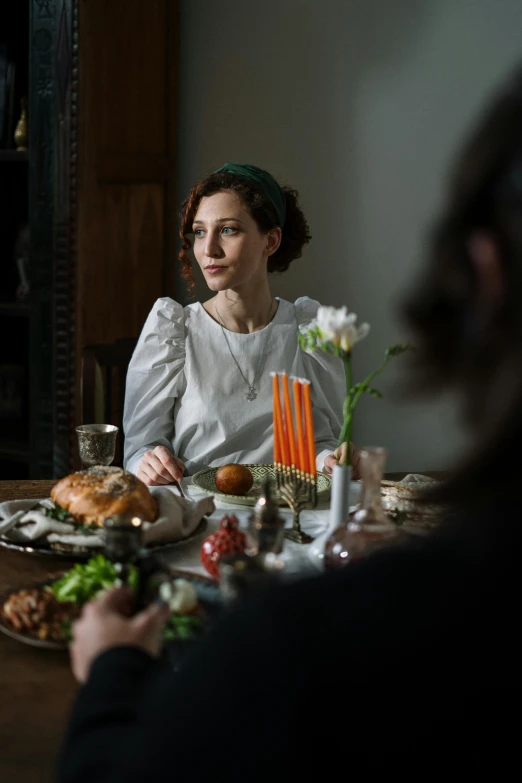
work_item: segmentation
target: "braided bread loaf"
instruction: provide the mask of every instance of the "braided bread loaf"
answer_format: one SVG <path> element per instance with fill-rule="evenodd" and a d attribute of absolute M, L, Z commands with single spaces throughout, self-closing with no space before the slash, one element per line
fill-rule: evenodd
<path fill-rule="evenodd" d="M 157 502 L 145 484 L 133 474 L 119 467 L 107 466 L 95 466 L 88 469 L 67 475 L 56 483 L 50 493 L 51 499 L 65 509 L 81 524 L 92 524 L 102 527 L 106 518 L 114 514 L 133 514 L 146 521 L 152 522 L 156 520 L 158 512 Z"/>

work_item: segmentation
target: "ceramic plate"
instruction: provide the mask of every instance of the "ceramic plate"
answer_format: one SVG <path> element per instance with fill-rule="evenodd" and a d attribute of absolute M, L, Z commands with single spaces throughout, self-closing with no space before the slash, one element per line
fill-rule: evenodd
<path fill-rule="evenodd" d="M 45 542 L 16 543 L 0 536 L 0 548 L 3 548 L 33 555 L 44 556 L 78 562 L 84 562 L 95 555 L 103 552 L 103 548 L 89 549 L 79 547 L 61 550 L 52 548 Z M 207 520 L 203 518 L 195 530 L 189 536 L 174 542 L 148 547 L 149 552 L 160 554 L 185 543 L 204 532 L 207 527 Z"/>
<path fill-rule="evenodd" d="M 200 602 L 207 616 L 211 618 L 221 609 L 222 599 L 218 584 L 211 578 L 178 569 L 169 569 L 174 578 L 182 578 L 188 580 L 194 585 Z M 40 639 L 28 633 L 20 632 L 14 629 L 3 613 L 2 607 L 7 598 L 18 590 L 10 590 L 0 597 L 0 632 L 24 644 L 44 649 L 67 650 L 67 643 Z M 35 583 L 19 588 L 19 590 L 38 588 L 43 588 L 59 578 L 63 572 L 58 572 L 53 579 Z"/>
<path fill-rule="evenodd" d="M 215 485 L 215 478 L 218 468 L 208 468 L 198 472 L 192 476 L 192 484 L 201 490 L 231 504 L 246 505 L 253 506 L 259 496 L 263 480 L 269 477 L 272 482 L 274 501 L 281 506 L 287 506 L 286 502 L 281 498 L 275 487 L 275 470 L 272 464 L 246 464 L 245 466 L 252 472 L 254 479 L 253 488 L 245 495 L 233 495 L 221 492 Z M 317 497 L 318 503 L 328 500 L 330 496 L 331 478 L 327 474 L 319 472 L 317 476 Z"/>

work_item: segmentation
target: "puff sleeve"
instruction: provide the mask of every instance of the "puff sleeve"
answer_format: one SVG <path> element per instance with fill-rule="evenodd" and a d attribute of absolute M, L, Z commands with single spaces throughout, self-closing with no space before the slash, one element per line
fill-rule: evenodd
<path fill-rule="evenodd" d="M 157 299 L 145 323 L 129 365 L 127 376 L 123 423 L 125 440 L 124 445 L 124 468 L 135 474 L 144 453 L 158 445 L 165 445 L 171 452 L 174 432 L 174 403 L 182 392 L 184 381 L 185 351 L 185 315 L 183 306 L 167 297 Z"/>
<path fill-rule="evenodd" d="M 314 423 L 316 442 L 316 464 L 318 470 L 322 470 L 325 457 L 337 448 L 338 440 L 342 429 L 343 421 L 342 411 L 346 393 L 346 385 L 343 361 L 338 357 L 318 350 L 311 352 L 301 351 L 306 376 L 312 383 L 312 401 L 314 416 Z M 306 325 L 316 317 L 320 303 L 308 297 L 301 297 L 294 303 L 298 328 Z"/>

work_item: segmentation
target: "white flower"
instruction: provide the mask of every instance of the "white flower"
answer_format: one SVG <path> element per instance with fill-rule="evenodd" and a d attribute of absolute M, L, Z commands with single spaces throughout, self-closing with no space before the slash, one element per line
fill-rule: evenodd
<path fill-rule="evenodd" d="M 346 306 L 339 308 L 320 306 L 318 309 L 316 323 L 320 331 L 323 340 L 330 342 L 334 345 L 339 347 L 346 352 L 350 352 L 353 346 L 367 336 L 370 330 L 369 324 L 363 323 L 357 326 L 357 316 L 353 313 L 349 313 Z"/>
<path fill-rule="evenodd" d="M 304 336 L 308 335 L 309 331 L 311 331 L 318 327 L 317 319 L 312 320 L 312 321 L 305 323 L 299 325 L 299 333 Z"/>

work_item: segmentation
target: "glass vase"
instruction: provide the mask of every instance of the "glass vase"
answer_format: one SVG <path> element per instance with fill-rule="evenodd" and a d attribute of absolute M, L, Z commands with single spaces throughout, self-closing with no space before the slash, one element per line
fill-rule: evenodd
<path fill-rule="evenodd" d="M 349 514 L 343 524 L 333 530 L 326 541 L 324 549 L 324 568 L 328 570 L 338 568 L 361 559 L 382 548 L 399 544 L 405 540 L 405 534 L 388 516 L 383 508 L 381 496 L 381 484 L 388 452 L 384 448 L 373 447 L 362 449 L 360 463 L 362 484 L 359 508 L 353 514 Z"/>
<path fill-rule="evenodd" d="M 352 476 L 351 466 L 335 464 L 332 471 L 332 477 L 330 507 L 329 519 L 327 528 L 311 541 L 308 550 L 308 558 L 313 566 L 320 571 L 324 570 L 324 561 L 325 545 L 333 531 L 344 525 L 350 512 L 350 503 L 352 499 L 353 489 L 351 482 Z"/>

